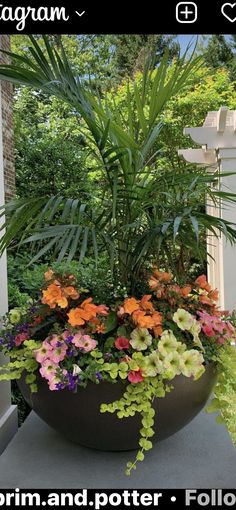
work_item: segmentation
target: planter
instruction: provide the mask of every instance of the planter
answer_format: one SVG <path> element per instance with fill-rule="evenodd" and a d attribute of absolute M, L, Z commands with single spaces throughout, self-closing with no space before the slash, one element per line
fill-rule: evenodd
<path fill-rule="evenodd" d="M 30 391 L 23 378 L 17 383 L 25 399 L 32 408 L 45 422 L 70 440 L 84 446 L 100 450 L 111 451 L 133 450 L 138 448 L 139 432 L 141 424 L 139 415 L 122 419 L 117 418 L 116 414 L 100 413 L 100 404 L 105 403 L 110 403 L 120 398 L 124 391 L 124 383 L 121 381 L 115 384 L 104 382 L 97 385 L 89 383 L 86 388 L 79 388 L 77 393 L 72 393 L 67 390 L 57 391 L 50 391 L 45 380 L 38 378 L 38 392 L 31 395 Z M 183 376 L 178 376 L 170 383 L 175 388 L 163 398 L 155 399 L 154 406 L 156 413 L 155 421 L 156 439 L 161 440 L 175 433 L 190 422 L 204 407 L 212 391 L 217 378 L 215 366 L 211 364 L 206 367 L 206 371 L 200 379 L 195 381 Z"/>

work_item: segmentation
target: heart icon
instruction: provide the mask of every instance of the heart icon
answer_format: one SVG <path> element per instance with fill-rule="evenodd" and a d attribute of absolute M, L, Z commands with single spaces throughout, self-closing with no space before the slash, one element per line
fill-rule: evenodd
<path fill-rule="evenodd" d="M 221 11 L 224 16 L 232 23 L 236 21 L 236 9 L 234 9 L 236 6 L 236 3 L 226 3 L 222 5 Z M 234 12 L 233 13 L 233 8 L 234 10 Z"/>

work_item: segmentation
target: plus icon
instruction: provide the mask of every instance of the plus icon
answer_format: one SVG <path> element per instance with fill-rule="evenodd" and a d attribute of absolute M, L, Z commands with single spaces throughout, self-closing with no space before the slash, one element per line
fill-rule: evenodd
<path fill-rule="evenodd" d="M 195 2 L 179 2 L 176 7 L 176 18 L 179 23 L 194 23 L 197 19 L 197 6 Z"/>

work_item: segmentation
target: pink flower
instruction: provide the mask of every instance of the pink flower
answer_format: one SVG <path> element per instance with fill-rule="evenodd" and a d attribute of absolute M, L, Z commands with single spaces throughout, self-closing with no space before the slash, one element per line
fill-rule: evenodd
<path fill-rule="evenodd" d="M 118 350 L 122 350 L 129 349 L 130 345 L 129 340 L 125 337 L 121 336 L 117 338 L 115 342 L 115 345 Z"/>
<path fill-rule="evenodd" d="M 121 308 L 120 306 L 117 312 L 117 316 L 120 318 L 123 317 L 124 313 L 125 315 L 125 311 L 124 307 L 121 306 Z"/>
<path fill-rule="evenodd" d="M 66 344 L 65 343 L 61 341 L 61 342 L 55 339 L 51 342 L 52 349 L 49 353 L 48 357 L 53 363 L 57 363 L 57 364 L 61 361 L 63 361 L 66 355 L 67 348 L 68 348 Z"/>
<path fill-rule="evenodd" d="M 46 339 L 42 344 L 42 346 L 34 351 L 35 357 L 38 363 L 42 363 L 44 361 L 49 358 L 50 353 L 52 350 L 52 348 L 50 344 L 49 344 Z"/>
<path fill-rule="evenodd" d="M 67 336 L 71 336 L 71 332 L 69 330 L 65 330 L 62 334 L 63 335 L 61 335 L 64 340 L 65 340 L 69 337 Z"/>
<path fill-rule="evenodd" d="M 66 376 L 67 374 L 67 372 L 64 368 L 62 371 L 61 369 L 60 375 L 56 374 L 48 381 L 49 389 L 52 391 L 58 391 L 59 389 L 57 385 L 63 381 L 63 375 Z"/>
<path fill-rule="evenodd" d="M 52 391 L 58 391 L 58 389 L 57 385 L 61 382 L 59 377 L 55 375 L 52 379 L 50 379 L 49 383 L 48 381 L 49 389 Z"/>
<path fill-rule="evenodd" d="M 226 338 L 224 337 L 220 337 L 217 339 L 217 343 L 221 345 L 223 345 L 225 342 Z"/>
<path fill-rule="evenodd" d="M 76 334 L 73 339 L 72 342 L 76 347 L 80 349 L 84 352 L 89 352 L 95 349 L 97 345 L 97 341 L 93 339 L 88 335 L 84 335 Z"/>
<path fill-rule="evenodd" d="M 23 342 L 29 338 L 27 333 L 20 333 L 22 334 L 18 334 L 15 338 L 15 344 L 16 346 L 20 346 Z"/>
<path fill-rule="evenodd" d="M 211 326 L 205 325 L 201 327 L 202 330 L 206 336 L 211 337 L 215 336 L 215 333 Z"/>
<path fill-rule="evenodd" d="M 52 362 L 50 361 L 52 360 L 45 360 L 42 364 L 42 365 L 39 371 L 40 371 L 41 376 L 49 381 L 55 376 L 56 372 L 57 369 L 59 368 L 58 365 Z"/>
<path fill-rule="evenodd" d="M 83 337 L 85 333 L 84 330 L 80 329 L 74 336 L 73 334 L 73 338 L 72 343 L 77 346 L 78 345 L 76 345 L 78 341 L 80 341 L 82 337 Z"/>
<path fill-rule="evenodd" d="M 128 375 L 128 380 L 132 383 L 138 383 L 143 381 L 144 379 L 142 375 L 140 368 L 139 370 L 135 371 L 130 371 Z"/>

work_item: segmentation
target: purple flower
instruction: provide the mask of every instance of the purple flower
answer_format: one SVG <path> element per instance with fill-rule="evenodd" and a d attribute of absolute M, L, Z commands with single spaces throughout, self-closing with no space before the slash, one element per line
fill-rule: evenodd
<path fill-rule="evenodd" d="M 19 325 L 15 328 L 19 331 L 22 332 L 29 330 L 27 329 L 29 329 L 29 325 L 27 323 L 23 323 Z"/>
<path fill-rule="evenodd" d="M 76 355 L 77 353 L 73 348 L 69 350 L 68 350 L 66 354 L 67 354 L 68 357 L 72 357 Z"/>
<path fill-rule="evenodd" d="M 61 382 L 57 383 L 56 386 L 57 390 L 63 390 L 65 388 L 65 384 L 64 384 Z"/>
<path fill-rule="evenodd" d="M 65 337 L 65 342 L 69 344 L 73 342 L 72 341 L 74 337 L 75 336 L 69 335 L 66 339 Z"/>
<path fill-rule="evenodd" d="M 100 372 L 96 372 L 96 379 L 100 381 L 104 380 L 103 379 L 103 378 Z"/>
<path fill-rule="evenodd" d="M 68 373 L 68 381 L 67 386 L 70 392 L 71 391 L 75 391 L 80 381 L 80 379 L 78 375 L 74 376 L 70 373 Z"/>

